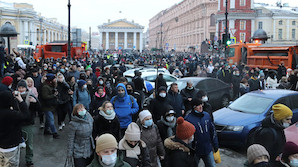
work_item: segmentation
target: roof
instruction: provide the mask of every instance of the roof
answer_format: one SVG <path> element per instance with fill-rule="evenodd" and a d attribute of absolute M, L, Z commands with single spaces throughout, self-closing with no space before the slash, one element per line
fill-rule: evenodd
<path fill-rule="evenodd" d="M 298 95 L 298 92 L 290 90 L 280 89 L 269 89 L 267 90 L 260 90 L 249 92 L 248 94 L 256 95 L 264 97 L 269 97 L 275 99 L 279 99 L 279 98 L 291 95 Z"/>
<path fill-rule="evenodd" d="M 103 24 L 98 26 L 99 29 L 108 29 L 110 28 L 115 29 L 119 28 L 124 29 L 122 28 L 129 29 L 144 29 L 144 26 L 142 26 L 136 23 L 128 21 L 125 19 L 118 19 L 120 20 L 116 20 L 108 23 L 103 23 Z"/>
<path fill-rule="evenodd" d="M 285 7 L 279 7 L 275 5 L 275 6 L 270 5 L 261 3 L 255 3 L 254 6 L 256 8 L 264 8 L 268 10 L 274 15 L 282 15 L 280 16 L 286 15 L 291 16 L 295 15 L 298 16 L 298 12 L 297 11 L 296 12 L 294 7 L 289 7 L 283 6 Z"/>

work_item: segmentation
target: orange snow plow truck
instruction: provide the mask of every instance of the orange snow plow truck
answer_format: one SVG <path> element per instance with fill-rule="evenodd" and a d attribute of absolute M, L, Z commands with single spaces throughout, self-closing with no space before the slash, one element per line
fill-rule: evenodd
<path fill-rule="evenodd" d="M 35 58 L 38 62 L 41 59 L 53 58 L 56 59 L 64 57 L 67 58 L 68 52 L 67 48 L 68 44 L 66 43 L 48 43 L 44 45 L 40 45 L 36 46 L 36 49 L 34 53 L 34 60 Z M 85 43 L 82 43 L 81 47 L 71 47 L 71 58 L 77 59 L 78 58 L 84 58 L 87 56 L 87 52 L 85 50 Z"/>
<path fill-rule="evenodd" d="M 298 57 L 298 45 L 276 45 L 270 44 L 248 43 L 236 43 L 238 44 L 234 44 L 230 45 L 228 56 L 228 61 L 230 65 L 237 63 L 243 63 L 253 68 L 258 67 L 260 68 L 277 69 L 281 61 L 283 61 L 286 68 L 289 68 L 294 69 L 297 67 Z"/>

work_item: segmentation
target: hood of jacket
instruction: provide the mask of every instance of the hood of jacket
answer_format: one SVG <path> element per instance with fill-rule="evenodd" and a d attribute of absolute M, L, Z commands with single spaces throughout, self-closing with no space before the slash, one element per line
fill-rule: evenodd
<path fill-rule="evenodd" d="M 278 129 L 283 130 L 284 128 L 283 126 L 274 120 L 273 113 L 272 114 L 266 117 L 262 122 L 262 127 L 273 127 L 274 129 Z"/>
<path fill-rule="evenodd" d="M 181 140 L 174 137 L 176 136 L 171 136 L 173 137 L 170 137 L 166 139 L 165 138 L 164 144 L 167 149 L 172 150 L 180 150 L 184 152 L 191 152 L 189 151 L 194 150 L 188 146 L 186 146 L 188 145 Z"/>
<path fill-rule="evenodd" d="M 116 88 L 117 91 L 118 89 L 120 87 L 124 88 L 125 92 L 125 96 L 124 97 L 120 97 L 118 95 L 118 92 L 117 92 L 117 96 L 118 96 L 117 98 L 118 100 L 118 97 L 120 99 L 124 99 L 127 95 L 128 97 L 128 95 L 125 85 L 123 83 L 119 83 Z"/>

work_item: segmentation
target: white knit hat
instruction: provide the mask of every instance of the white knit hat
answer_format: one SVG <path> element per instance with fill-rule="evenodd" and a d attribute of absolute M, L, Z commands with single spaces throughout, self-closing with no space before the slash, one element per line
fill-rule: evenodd
<path fill-rule="evenodd" d="M 128 125 L 127 129 L 126 129 L 124 138 L 129 141 L 138 141 L 140 140 L 141 132 L 139 127 L 136 123 L 132 122 L 132 123 Z"/>
<path fill-rule="evenodd" d="M 152 116 L 152 115 L 149 110 L 144 110 L 139 113 L 139 118 L 141 122 L 148 116 Z"/>

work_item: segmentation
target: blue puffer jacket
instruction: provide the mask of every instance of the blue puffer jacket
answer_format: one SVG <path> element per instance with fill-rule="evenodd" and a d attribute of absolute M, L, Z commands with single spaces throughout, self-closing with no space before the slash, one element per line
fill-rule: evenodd
<path fill-rule="evenodd" d="M 125 85 L 121 83 L 119 83 L 116 88 L 117 91 L 118 87 L 123 87 L 125 91 L 125 95 L 124 97 L 120 97 L 117 95 L 112 98 L 110 102 L 112 103 L 115 109 L 116 114 L 120 122 L 120 129 L 127 128 L 127 127 L 132 121 L 132 115 L 138 112 L 139 107 L 137 102 L 135 98 L 132 98 L 133 102 L 131 100 L 130 95 L 128 95 Z"/>
<path fill-rule="evenodd" d="M 78 103 L 83 104 L 85 108 L 85 109 L 89 111 L 89 106 L 91 102 L 91 98 L 89 92 L 85 89 L 81 90 L 83 89 L 78 89 L 74 91 L 73 98 L 73 106 L 74 106 Z M 77 96 L 78 94 L 78 98 Z"/>
<path fill-rule="evenodd" d="M 193 111 L 188 115 L 187 115 L 185 119 L 194 125 L 196 129 L 195 135 L 194 137 L 196 154 L 200 156 L 204 155 L 208 155 L 211 151 L 215 150 L 215 151 L 219 148 L 218 139 L 216 134 L 215 127 L 212 121 L 210 116 L 207 112 L 203 111 L 202 113 L 197 113 Z"/>

